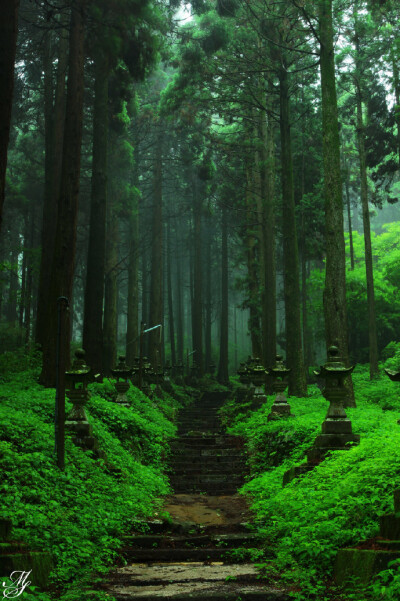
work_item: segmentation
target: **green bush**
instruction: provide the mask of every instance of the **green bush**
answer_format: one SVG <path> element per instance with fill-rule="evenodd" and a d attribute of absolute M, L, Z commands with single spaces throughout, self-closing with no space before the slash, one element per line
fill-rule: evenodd
<path fill-rule="evenodd" d="M 54 389 L 45 389 L 35 383 L 31 371 L 0 384 L 0 492 L 2 500 L 0 517 L 11 519 L 13 523 L 13 538 L 28 543 L 29 548 L 49 551 L 54 561 L 54 569 L 51 575 L 52 584 L 61 591 L 63 600 L 103 599 L 105 595 L 85 593 L 85 586 L 92 586 L 94 573 L 102 573 L 115 559 L 121 544 L 121 536 L 132 529 L 133 525 L 152 515 L 159 504 L 160 497 L 169 491 L 168 479 L 163 471 L 163 460 L 168 452 L 168 439 L 175 434 L 175 425 L 165 417 L 165 413 L 174 413 L 178 405 L 170 396 L 159 402 L 163 409 L 134 388 L 128 393 L 133 407 L 122 407 L 105 400 L 111 393 L 111 383 L 91 385 L 92 395 L 87 407 L 88 417 L 106 460 L 97 459 L 91 452 L 77 448 L 67 436 L 66 443 L 66 469 L 61 472 L 55 465 L 54 442 L 54 413 L 55 393 Z M 32 598 L 47 601 L 48 597 L 43 593 L 31 591 Z M 67 402 L 67 412 L 71 405 Z"/>

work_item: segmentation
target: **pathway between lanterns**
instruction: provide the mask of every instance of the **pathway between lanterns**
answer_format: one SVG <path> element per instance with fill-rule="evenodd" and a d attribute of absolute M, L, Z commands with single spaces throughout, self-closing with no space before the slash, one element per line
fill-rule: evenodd
<path fill-rule="evenodd" d="M 149 601 L 163 599 L 186 601 L 210 600 L 215 601 L 286 601 L 289 597 L 287 592 L 273 587 L 266 583 L 249 559 L 249 549 L 257 549 L 262 543 L 251 527 L 251 516 L 245 501 L 236 491 L 244 482 L 246 467 L 242 438 L 224 434 L 217 412 L 225 398 L 223 393 L 205 393 L 196 403 L 181 412 L 177 439 L 173 443 L 173 454 L 171 462 L 171 483 L 175 493 L 167 498 L 164 508 L 171 517 L 170 521 L 155 520 L 147 523 L 146 533 L 134 532 L 126 538 L 122 554 L 128 564 L 113 571 L 108 581 L 107 590 L 118 600 Z"/>

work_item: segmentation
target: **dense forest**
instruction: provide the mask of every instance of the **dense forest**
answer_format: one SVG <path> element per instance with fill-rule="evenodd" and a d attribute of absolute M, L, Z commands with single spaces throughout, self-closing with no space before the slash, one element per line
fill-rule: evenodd
<path fill-rule="evenodd" d="M 267 551 L 253 550 L 249 560 L 285 593 L 303 600 L 399 599 L 398 562 L 362 590 L 338 590 L 331 577 L 337 549 L 375 536 L 379 520 L 390 510 L 400 467 L 396 443 L 396 413 L 400 408 L 399 378 L 400 356 L 400 7 L 396 0 L 76 0 L 5 0 L 0 25 L 0 362 L 0 471 L 4 507 L 0 507 L 0 529 L 11 521 L 17 539 L 52 555 L 53 582 L 24 593 L 27 599 L 112 599 L 110 591 L 89 589 L 90 574 L 104 574 L 120 548 L 119 538 L 137 523 L 165 513 L 161 498 L 179 487 L 166 467 L 185 421 L 200 419 L 193 432 L 211 432 L 218 418 L 227 436 L 238 436 L 246 450 L 248 475 L 242 492 L 252 499 L 255 527 L 275 550 L 272 565 Z M 308 457 L 307 469 L 285 476 L 307 453 L 326 413 L 327 401 L 331 404 L 320 436 L 340 432 L 342 442 Z M 67 436 L 64 466 L 64 400 L 67 386 L 67 425 L 85 422 L 86 444 Z M 325 514 L 318 494 L 325 489 L 342 509 Z M 308 531 L 305 497 L 322 530 Z M 98 520 L 110 520 L 105 532 L 89 522 L 98 502 Z M 335 475 L 355 477 L 339 490 Z M 79 520 L 71 510 L 75 495 L 80 495 Z M 85 473 L 89 473 L 94 497 L 85 486 Z M 294 420 L 285 399 L 286 378 Z M 329 384 L 329 370 L 336 370 L 337 383 Z M 54 419 L 58 469 L 54 459 Z M 7 561 L 0 575 L 10 576 Z M 336 417 L 342 425 L 329 431 Z M 119 506 L 112 518 L 114 497 Z"/>

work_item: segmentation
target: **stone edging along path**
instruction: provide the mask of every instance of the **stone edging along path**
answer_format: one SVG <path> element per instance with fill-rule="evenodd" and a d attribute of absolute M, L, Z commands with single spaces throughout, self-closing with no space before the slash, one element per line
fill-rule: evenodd
<path fill-rule="evenodd" d="M 180 413 L 178 437 L 174 442 L 171 464 L 171 485 L 176 493 L 166 499 L 164 508 L 172 518 L 170 522 L 154 521 L 148 523 L 149 531 L 145 534 L 135 532 L 126 537 L 122 553 L 127 562 L 125 567 L 118 568 L 111 573 L 105 589 L 119 601 L 154 601 L 162 599 L 185 601 L 286 601 L 290 598 L 286 591 L 269 586 L 260 576 L 253 564 L 245 562 L 246 554 L 239 549 L 255 548 L 261 544 L 259 537 L 251 530 L 250 515 L 244 498 L 235 493 L 243 483 L 246 470 L 242 439 L 222 433 L 217 411 L 225 398 L 223 393 L 205 393 L 201 398 Z"/>

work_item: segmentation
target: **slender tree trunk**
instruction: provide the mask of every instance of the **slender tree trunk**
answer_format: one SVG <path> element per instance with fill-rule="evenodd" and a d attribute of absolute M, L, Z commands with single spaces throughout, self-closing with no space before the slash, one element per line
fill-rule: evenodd
<path fill-rule="evenodd" d="M 361 195 L 364 235 L 365 258 L 367 290 L 368 316 L 370 377 L 371 379 L 379 373 L 378 364 L 378 355 L 377 332 L 375 306 L 373 264 L 368 198 L 368 190 L 366 160 L 364 128 L 362 109 L 362 95 L 359 81 L 356 82 L 357 122 L 357 133 L 361 187 Z M 356 62 L 356 69 L 360 74 L 360 66 Z"/>
<path fill-rule="evenodd" d="M 208 230 L 205 234 L 206 245 L 205 252 L 205 369 L 206 373 L 209 373 L 212 362 L 212 354 L 211 331 L 212 327 L 211 320 L 211 308 L 212 304 L 211 289 L 211 272 L 212 268 L 211 261 L 211 249 L 213 241 L 213 235 L 211 223 L 209 219 L 208 226 Z"/>
<path fill-rule="evenodd" d="M 57 199 L 60 193 L 60 184 L 63 150 L 63 141 L 65 118 L 65 83 L 68 55 L 68 38 L 66 30 L 62 29 L 60 33 L 58 52 L 58 62 L 54 98 L 53 102 L 53 87 L 50 32 L 46 34 L 43 59 L 44 67 L 44 106 L 45 128 L 45 180 L 42 225 L 41 244 L 41 252 L 37 307 L 37 316 L 35 332 L 36 344 L 43 345 L 43 335 L 47 327 L 51 267 L 54 253 L 56 230 L 54 226 L 57 222 Z"/>
<path fill-rule="evenodd" d="M 14 68 L 18 27 L 18 18 L 19 0 L 7 0 L 2 6 L 0 24 L 0 134 L 0 231 L 2 222 L 2 211 L 4 202 L 7 156 L 10 128 L 12 104 L 14 80 Z"/>
<path fill-rule="evenodd" d="M 260 332 L 259 305 L 260 301 L 258 292 L 259 288 L 259 284 L 257 270 L 257 258 L 255 233 L 256 227 L 255 206 L 253 194 L 253 186 L 252 175 L 249 164 L 246 168 L 246 228 L 245 239 L 247 260 L 248 280 L 248 291 L 249 297 L 248 304 L 250 312 L 249 324 L 252 352 L 253 357 L 262 357 L 262 349 Z"/>
<path fill-rule="evenodd" d="M 107 187 L 108 112 L 108 75 L 107 60 L 98 49 L 95 61 L 95 74 L 93 124 L 93 145 L 92 178 L 89 241 L 88 250 L 86 280 L 84 300 L 83 344 L 86 353 L 86 361 L 96 373 L 103 373 L 103 314 L 106 237 Z"/>
<path fill-rule="evenodd" d="M 55 250 L 52 264 L 48 312 L 48 325 L 44 334 L 43 347 L 43 364 L 40 379 L 41 383 L 50 386 L 54 385 L 56 372 L 55 356 L 57 317 L 57 300 L 61 295 L 71 299 L 73 282 L 76 238 L 76 231 L 80 175 L 83 105 L 84 75 L 84 20 L 85 0 L 77 0 L 72 9 L 71 18 L 69 53 L 69 70 L 66 111 L 65 132 L 63 143 L 63 151 L 61 179 L 57 218 Z M 69 357 L 69 340 L 67 340 L 66 357 Z"/>
<path fill-rule="evenodd" d="M 103 358 L 102 362 L 104 375 L 109 375 L 111 369 L 116 365 L 117 353 L 117 304 L 118 300 L 117 277 L 118 251 L 118 235 L 119 231 L 118 218 L 112 201 L 107 208 L 107 245 L 105 267 L 104 308 L 103 335 Z"/>
<path fill-rule="evenodd" d="M 157 140 L 154 169 L 153 219 L 152 224 L 152 250 L 151 273 L 150 298 L 150 307 L 149 326 L 152 327 L 163 323 L 163 294 L 162 289 L 163 273 L 163 256 L 162 252 L 163 246 L 162 217 L 162 160 L 163 156 L 162 149 L 162 136 L 160 133 Z M 149 333 L 149 356 L 154 368 L 158 364 L 162 355 L 161 350 L 160 330 L 158 329 Z"/>
<path fill-rule="evenodd" d="M 301 329 L 301 315 L 298 248 L 295 212 L 293 177 L 289 105 L 288 76 L 285 64 L 279 73 L 280 89 L 280 121 L 282 176 L 283 226 L 284 288 L 285 306 L 286 345 L 287 363 L 291 370 L 289 377 L 289 394 L 297 396 L 305 396 L 307 392 L 303 355 Z"/>
<path fill-rule="evenodd" d="M 171 238 L 170 223 L 168 220 L 167 233 L 167 282 L 168 304 L 169 336 L 170 334 L 171 359 L 172 365 L 176 365 L 175 335 L 174 319 L 173 306 L 172 283 L 171 264 Z"/>
<path fill-rule="evenodd" d="M 227 213 L 225 205 L 222 210 L 222 220 L 221 224 L 222 228 L 221 249 L 221 305 L 220 328 L 220 352 L 218 372 L 218 381 L 223 384 L 229 384 L 228 365 L 228 313 L 229 309 L 228 298 L 228 236 Z"/>
<path fill-rule="evenodd" d="M 353 238 L 352 227 L 351 210 L 350 195 L 349 184 L 350 174 L 349 169 L 346 163 L 345 174 L 345 181 L 346 201 L 348 221 L 349 238 L 350 254 L 350 269 L 354 271 L 354 251 Z"/>
<path fill-rule="evenodd" d="M 177 320 L 177 360 L 183 362 L 184 343 L 183 326 L 184 314 L 183 316 L 182 297 L 182 292 L 181 255 L 180 257 L 181 250 L 180 246 L 177 250 L 176 263 L 176 292 L 175 296 L 177 308 L 176 312 Z"/>
<path fill-rule="evenodd" d="M 194 234 L 194 249 L 193 272 L 193 348 L 195 352 L 194 359 L 199 369 L 201 375 L 203 372 L 203 354 L 202 333 L 203 329 L 202 300 L 202 243 L 201 239 L 202 233 L 201 225 L 202 205 L 202 199 L 194 174 L 193 175 L 192 183 L 193 187 L 193 212 Z"/>
<path fill-rule="evenodd" d="M 328 347 L 336 342 L 340 353 L 348 365 L 348 339 L 346 297 L 345 254 L 343 215 L 342 187 L 340 163 L 340 149 L 335 74 L 332 14 L 332 0 L 319 0 L 320 67 L 321 73 L 322 106 L 323 150 L 324 184 L 325 190 L 326 260 L 325 287 L 323 296 L 325 321 L 326 341 Z M 347 406 L 355 406 L 354 394 L 351 377 L 347 379 L 348 395 Z"/>
<path fill-rule="evenodd" d="M 139 208 L 137 199 L 130 214 L 130 227 L 129 231 L 130 235 L 129 250 L 128 283 L 127 316 L 127 337 L 126 348 L 127 364 L 132 366 L 138 353 L 139 331 L 139 284 L 138 280 L 139 260 L 139 225 L 138 212 Z"/>

